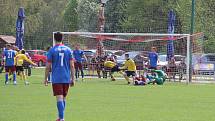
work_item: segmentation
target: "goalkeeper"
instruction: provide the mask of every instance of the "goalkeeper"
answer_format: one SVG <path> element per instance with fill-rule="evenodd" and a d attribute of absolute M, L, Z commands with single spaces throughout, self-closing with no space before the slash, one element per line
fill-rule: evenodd
<path fill-rule="evenodd" d="M 114 62 L 112 61 L 108 61 L 108 60 L 104 62 L 104 67 L 110 69 L 110 76 L 113 82 L 114 80 L 115 82 L 115 79 L 113 75 L 114 72 L 117 72 L 123 75 L 123 73 L 120 69 L 118 65 Z"/>
<path fill-rule="evenodd" d="M 148 75 L 146 76 L 148 80 L 149 78 L 149 80 L 148 84 L 152 84 L 150 83 L 155 84 L 156 83 L 158 85 L 163 85 L 166 79 L 166 73 L 164 71 L 160 70 L 152 70 L 152 72 L 153 72 L 157 75 L 155 76 L 151 75 L 153 76 Z"/>

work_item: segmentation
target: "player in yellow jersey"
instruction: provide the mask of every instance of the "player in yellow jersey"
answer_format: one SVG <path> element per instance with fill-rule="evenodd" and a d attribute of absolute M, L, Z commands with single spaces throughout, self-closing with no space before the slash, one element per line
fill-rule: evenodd
<path fill-rule="evenodd" d="M 130 58 L 129 59 L 129 54 L 125 54 L 125 59 L 126 59 L 124 63 L 124 66 L 119 68 L 125 70 L 126 70 L 124 76 L 125 78 L 128 82 L 129 85 L 131 83 L 129 79 L 130 76 L 132 76 L 134 82 L 134 79 L 136 75 L 136 65 L 134 61 Z"/>
<path fill-rule="evenodd" d="M 115 62 L 111 61 L 105 61 L 104 65 L 105 67 L 110 69 L 111 70 L 110 74 L 112 81 L 115 81 L 115 79 L 113 75 L 114 72 L 117 72 L 123 75 L 123 73 Z"/>
<path fill-rule="evenodd" d="M 26 81 L 26 75 L 25 74 L 23 65 L 24 61 L 26 61 L 35 66 L 37 66 L 37 64 L 36 64 L 29 59 L 28 58 L 25 54 L 25 50 L 21 50 L 19 55 L 18 53 L 15 58 L 16 64 L 16 69 L 19 74 L 21 78 L 21 80 L 23 80 L 27 86 L 29 83 L 30 82 Z"/>

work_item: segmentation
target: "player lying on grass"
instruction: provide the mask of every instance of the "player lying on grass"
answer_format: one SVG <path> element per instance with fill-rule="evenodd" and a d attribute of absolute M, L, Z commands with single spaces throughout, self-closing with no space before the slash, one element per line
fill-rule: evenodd
<path fill-rule="evenodd" d="M 16 69 L 22 81 L 23 80 L 25 83 L 25 85 L 28 85 L 30 83 L 26 80 L 26 76 L 23 65 L 24 61 L 26 61 L 34 66 L 37 66 L 37 64 L 33 62 L 29 59 L 27 57 L 25 54 L 25 50 L 21 50 L 19 55 L 18 53 L 15 58 L 16 62 Z"/>
<path fill-rule="evenodd" d="M 167 76 L 165 72 L 161 70 L 153 70 L 151 71 L 155 73 L 155 76 L 151 76 L 147 75 L 147 78 L 150 80 L 148 84 L 152 84 L 151 83 L 153 84 L 156 83 L 158 85 L 163 85 L 165 81 Z"/>
<path fill-rule="evenodd" d="M 111 61 L 105 61 L 104 66 L 106 67 L 104 68 L 110 69 L 110 76 L 113 82 L 114 80 L 115 82 L 115 79 L 113 75 L 114 72 L 117 72 L 123 75 L 123 73 L 120 69 L 119 67 L 115 62 Z"/>
<path fill-rule="evenodd" d="M 139 77 L 135 77 L 134 85 L 143 85 L 152 84 L 163 85 L 166 79 L 166 73 L 165 75 L 164 71 L 160 70 L 152 70 L 153 73 L 155 73 L 155 75 L 148 75 L 148 74 L 144 76 L 142 75 Z"/>
<path fill-rule="evenodd" d="M 125 54 L 125 59 L 126 59 L 124 63 L 124 66 L 119 68 L 122 70 L 126 70 L 124 74 L 124 76 L 126 80 L 128 83 L 129 85 L 131 82 L 129 78 L 131 75 L 133 79 L 133 83 L 134 81 L 134 79 L 136 75 L 136 65 L 134 61 L 130 58 L 129 59 L 129 54 Z"/>

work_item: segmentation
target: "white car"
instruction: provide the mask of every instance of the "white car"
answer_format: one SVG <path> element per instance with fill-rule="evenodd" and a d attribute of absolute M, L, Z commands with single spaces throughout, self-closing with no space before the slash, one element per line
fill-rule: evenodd
<path fill-rule="evenodd" d="M 210 75 L 214 75 L 215 69 L 215 54 L 211 53 L 212 54 L 193 54 L 192 62 L 192 66 L 194 74 Z"/>
<path fill-rule="evenodd" d="M 132 52 L 127 52 L 122 55 L 118 57 L 117 58 L 117 64 L 121 66 L 121 64 L 122 66 L 125 61 L 125 54 L 129 54 L 129 57 L 135 61 L 136 62 L 143 62 L 143 58 L 144 60 L 143 56 L 143 52 L 141 51 L 130 51 Z"/>
<path fill-rule="evenodd" d="M 159 69 L 161 69 L 165 71 L 166 71 L 166 70 L 168 67 L 167 55 L 159 55 L 158 58 L 158 64 L 157 64 Z M 174 55 L 175 62 L 176 66 L 180 66 L 179 65 L 184 58 L 185 60 L 185 56 L 179 55 Z"/>

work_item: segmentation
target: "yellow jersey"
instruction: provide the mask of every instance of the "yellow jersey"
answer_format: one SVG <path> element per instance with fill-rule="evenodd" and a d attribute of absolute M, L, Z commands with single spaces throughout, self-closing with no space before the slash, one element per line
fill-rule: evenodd
<path fill-rule="evenodd" d="M 105 61 L 104 66 L 110 68 L 114 68 L 112 67 L 116 66 L 116 63 L 111 61 Z"/>
<path fill-rule="evenodd" d="M 15 58 L 16 60 L 15 59 L 16 65 L 17 66 L 22 66 L 24 61 L 24 60 L 30 63 L 30 64 L 34 64 L 34 62 L 33 62 L 29 59 L 28 58 L 25 54 L 17 54 Z"/>
<path fill-rule="evenodd" d="M 136 71 L 136 66 L 135 62 L 131 59 L 127 59 L 125 62 L 123 67 L 120 68 L 123 69 L 127 69 L 129 71 Z"/>

